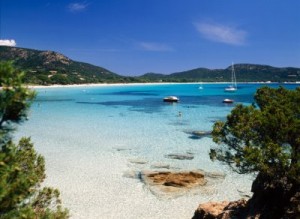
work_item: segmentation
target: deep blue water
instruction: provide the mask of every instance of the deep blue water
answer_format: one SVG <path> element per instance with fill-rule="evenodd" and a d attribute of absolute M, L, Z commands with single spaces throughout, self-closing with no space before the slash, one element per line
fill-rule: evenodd
<path fill-rule="evenodd" d="M 166 85 L 149 85 L 143 86 L 139 85 L 103 87 L 69 88 L 43 89 L 39 90 L 39 94 L 36 102 L 72 102 L 77 104 L 94 105 L 94 106 L 99 105 L 110 107 L 121 106 L 129 107 L 129 110 L 133 110 L 142 111 L 146 113 L 153 113 L 162 111 L 168 104 L 162 102 L 163 97 L 171 95 L 176 96 L 180 98 L 180 105 L 184 107 L 211 106 L 218 107 L 229 107 L 221 102 L 223 99 L 228 98 L 233 99 L 237 103 L 249 104 L 253 102 L 253 96 L 257 88 L 267 85 L 259 84 L 239 84 L 238 88 L 238 92 L 230 93 L 224 91 L 225 84 L 204 84 L 202 90 L 198 89 L 199 85 L 197 84 L 168 84 Z M 292 84 L 268 84 L 268 86 L 273 87 L 283 86 L 289 89 L 293 89 L 300 85 Z"/>

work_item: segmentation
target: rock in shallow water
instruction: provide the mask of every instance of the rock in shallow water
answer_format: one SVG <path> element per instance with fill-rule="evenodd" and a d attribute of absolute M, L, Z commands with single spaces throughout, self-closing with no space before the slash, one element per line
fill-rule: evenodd
<path fill-rule="evenodd" d="M 141 159 L 129 159 L 129 162 L 135 164 L 144 164 L 148 163 L 148 161 Z"/>
<path fill-rule="evenodd" d="M 202 137 L 206 136 L 210 136 L 212 132 L 210 131 L 192 131 L 191 134 Z"/>
<path fill-rule="evenodd" d="M 155 163 L 151 165 L 151 168 L 157 168 L 166 169 L 170 169 L 170 164 L 160 163 Z"/>
<path fill-rule="evenodd" d="M 183 195 L 190 191 L 190 190 L 198 188 L 205 185 L 208 182 L 204 179 L 204 175 L 202 172 L 198 171 L 174 172 L 164 171 L 141 171 L 141 179 L 150 190 L 152 192 L 159 197 L 165 197 L 170 198 Z"/>
<path fill-rule="evenodd" d="M 191 137 L 189 138 L 195 139 L 199 139 L 203 137 L 210 137 L 212 132 L 210 131 L 194 131 L 196 130 L 192 131 L 188 130 L 184 132 L 191 135 Z"/>
<path fill-rule="evenodd" d="M 161 198 L 165 198 L 169 199 L 189 194 L 190 195 L 203 194 L 207 195 L 215 193 L 214 185 L 218 183 L 225 178 L 225 174 L 218 172 L 206 172 L 202 170 L 191 170 L 179 171 L 174 169 L 169 171 L 167 170 L 131 170 L 124 172 L 123 177 L 135 179 L 138 179 L 145 184 L 145 187 L 151 191 L 156 197 Z"/>
<path fill-rule="evenodd" d="M 167 158 L 173 159 L 184 160 L 190 160 L 194 159 L 194 156 L 191 154 L 179 154 L 173 153 L 175 154 L 169 154 L 164 156 Z"/>

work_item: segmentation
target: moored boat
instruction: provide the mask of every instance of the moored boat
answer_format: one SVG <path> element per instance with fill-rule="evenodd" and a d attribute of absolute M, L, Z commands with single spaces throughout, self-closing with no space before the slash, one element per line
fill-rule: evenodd
<path fill-rule="evenodd" d="M 226 87 L 224 90 L 227 92 L 234 92 L 238 89 L 236 87 L 229 85 L 231 86 Z"/>
<path fill-rule="evenodd" d="M 233 62 L 232 64 L 232 68 L 231 81 L 231 85 L 230 85 L 224 89 L 226 93 L 227 92 L 236 92 L 237 90 L 237 85 L 235 73 L 234 66 Z"/>
<path fill-rule="evenodd" d="M 224 98 L 223 103 L 233 103 L 235 101 L 231 99 L 225 99 Z"/>
<path fill-rule="evenodd" d="M 179 98 L 175 96 L 170 96 L 166 97 L 162 100 L 165 102 L 178 102 L 179 100 Z"/>

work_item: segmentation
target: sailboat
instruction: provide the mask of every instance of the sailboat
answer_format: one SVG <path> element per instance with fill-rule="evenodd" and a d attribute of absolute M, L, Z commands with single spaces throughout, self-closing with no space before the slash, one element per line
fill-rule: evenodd
<path fill-rule="evenodd" d="M 231 80 L 231 84 L 227 87 L 225 89 L 226 92 L 233 92 L 237 91 L 237 86 L 235 72 L 234 68 L 234 64 L 232 62 L 232 67 Z"/>

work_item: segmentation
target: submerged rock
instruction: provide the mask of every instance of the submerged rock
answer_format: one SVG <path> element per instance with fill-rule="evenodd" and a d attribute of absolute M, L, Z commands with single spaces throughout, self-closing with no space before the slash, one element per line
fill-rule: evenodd
<path fill-rule="evenodd" d="M 171 154 L 165 155 L 166 158 L 174 159 L 183 160 L 190 160 L 194 159 L 194 156 L 191 154 L 180 154 L 175 153 Z"/>
<path fill-rule="evenodd" d="M 160 163 L 155 163 L 151 165 L 151 168 L 158 169 L 170 169 L 170 164 Z"/>
<path fill-rule="evenodd" d="M 205 185 L 208 182 L 204 179 L 204 175 L 202 172 L 198 171 L 173 172 L 168 171 L 141 171 L 141 179 L 145 184 L 153 193 L 159 197 L 166 197 L 168 198 L 183 195 L 190 191 L 190 190 L 198 188 Z"/>
<path fill-rule="evenodd" d="M 113 147 L 113 149 L 115 149 L 117 151 L 131 151 L 132 149 L 133 148 L 123 147 Z"/>
<path fill-rule="evenodd" d="M 191 135 L 191 137 L 189 138 L 199 139 L 203 137 L 207 137 L 212 135 L 210 134 L 213 132 L 209 131 L 205 131 L 197 130 L 191 131 L 189 130 L 184 132 Z"/>
<path fill-rule="evenodd" d="M 213 179 L 224 179 L 226 175 L 225 173 L 221 172 L 205 172 L 205 176 Z"/>
<path fill-rule="evenodd" d="M 202 136 L 200 137 L 206 136 L 210 136 L 211 135 L 211 131 L 192 131 L 191 134 L 198 136 Z"/>
<path fill-rule="evenodd" d="M 144 164 L 148 163 L 148 161 L 141 159 L 130 159 L 129 161 L 130 163 L 139 164 Z"/>

